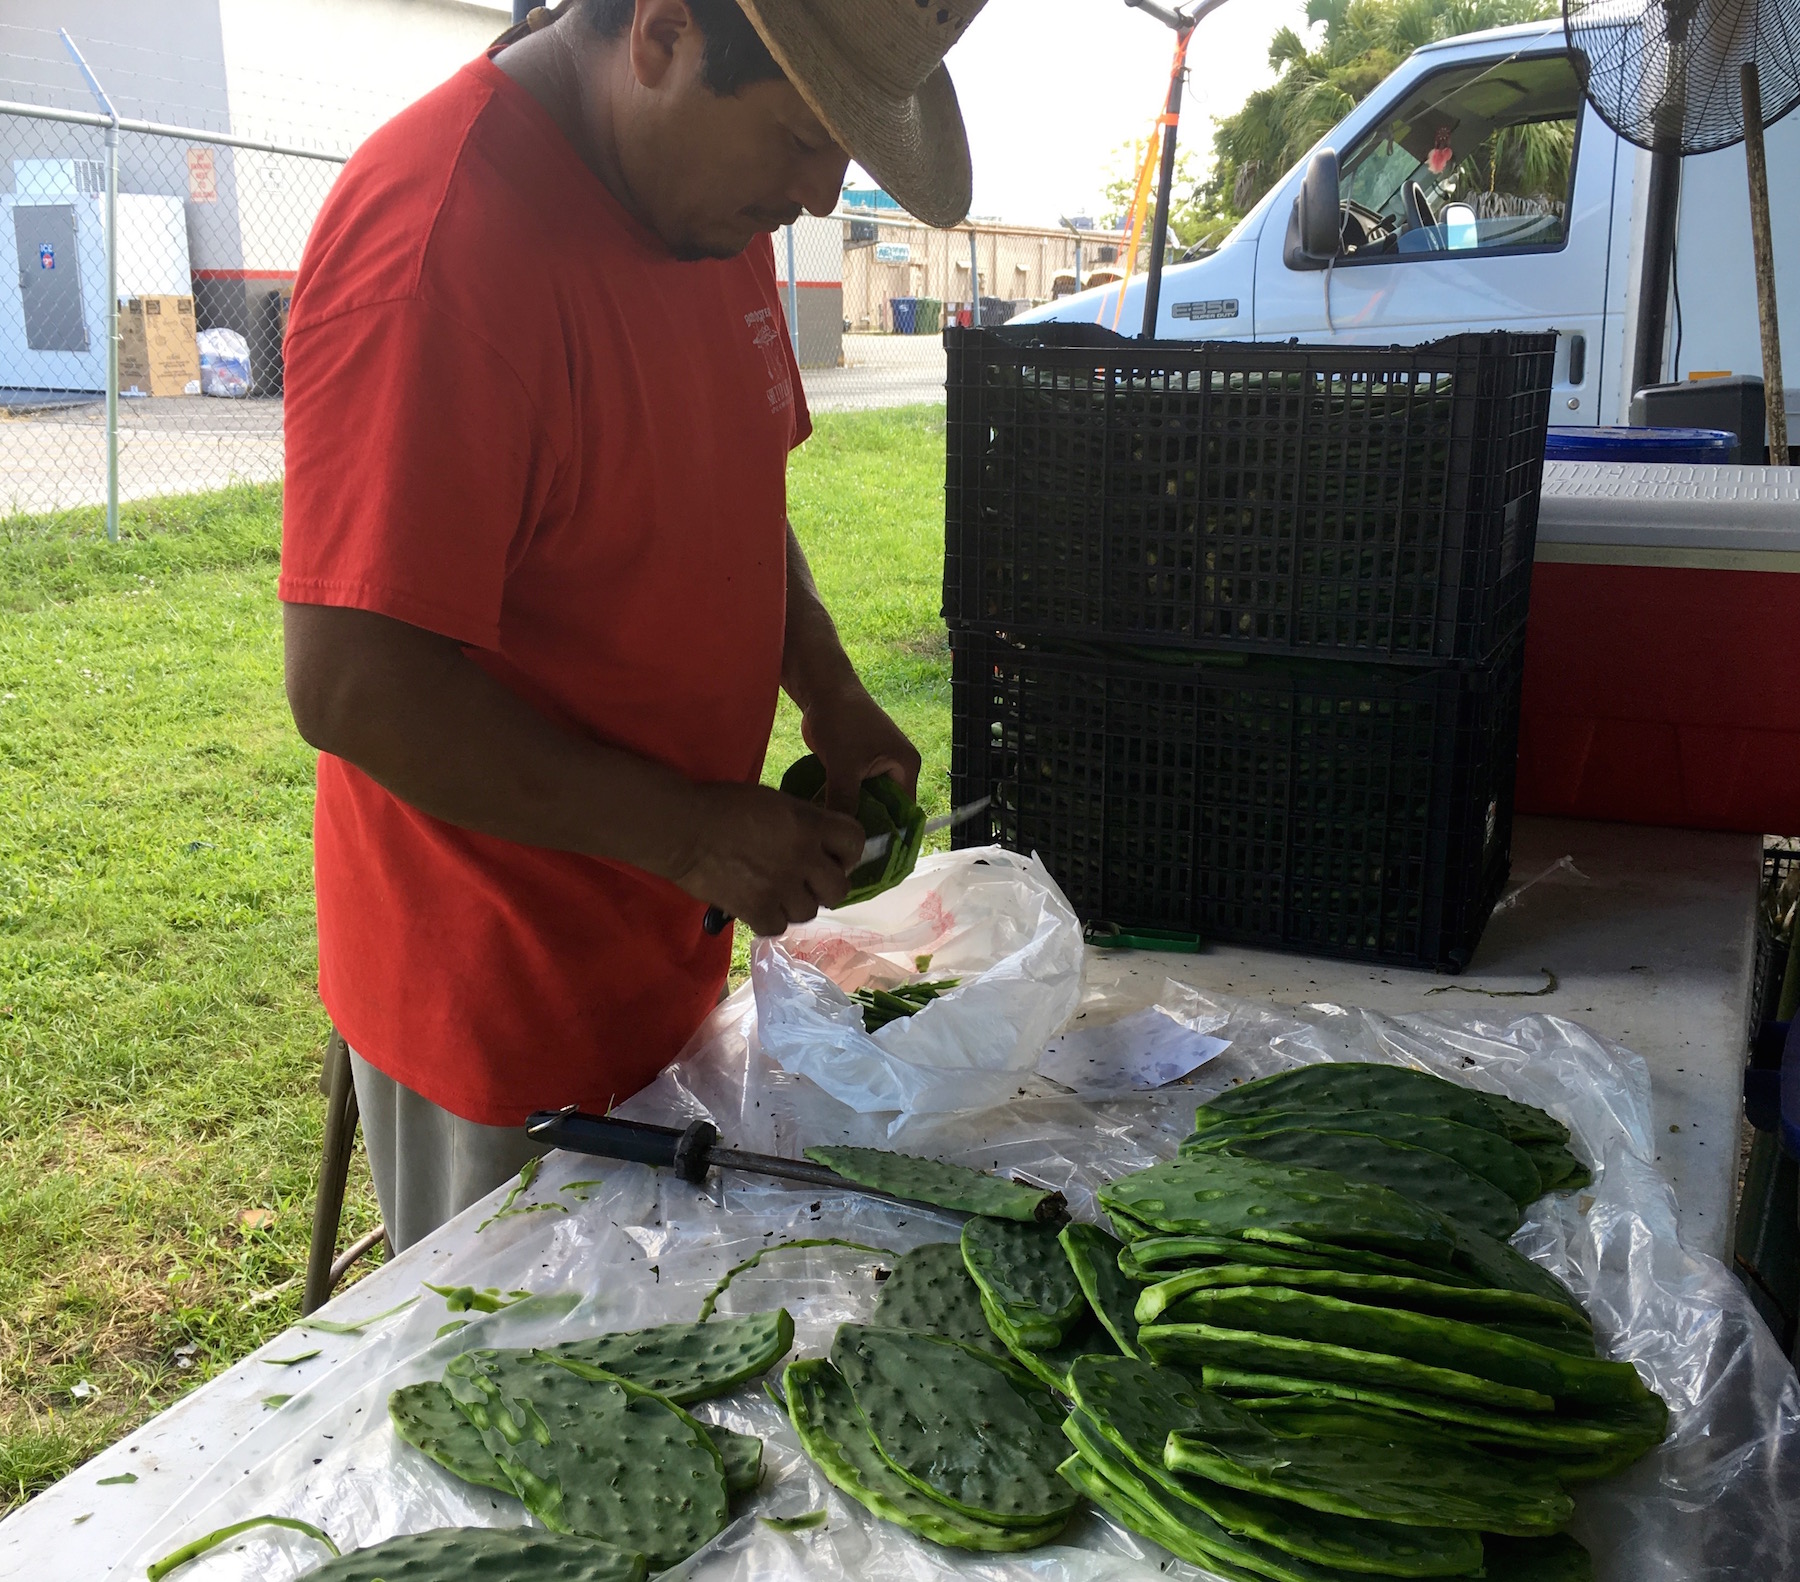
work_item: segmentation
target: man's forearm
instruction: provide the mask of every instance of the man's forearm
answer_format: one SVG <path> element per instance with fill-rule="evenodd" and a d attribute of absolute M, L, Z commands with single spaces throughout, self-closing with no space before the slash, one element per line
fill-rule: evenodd
<path fill-rule="evenodd" d="M 300 730 L 315 747 L 351 762 L 406 803 L 454 824 L 511 841 L 614 859 L 669 878 L 682 868 L 693 825 L 692 786 L 669 768 L 564 731 L 485 674 L 453 641 L 362 611 L 293 604 L 284 608 L 290 701 Z"/>
<path fill-rule="evenodd" d="M 829 697 L 863 689 L 844 649 L 835 626 L 818 593 L 804 552 L 790 522 L 787 526 L 787 594 L 781 684 L 803 714 Z"/>

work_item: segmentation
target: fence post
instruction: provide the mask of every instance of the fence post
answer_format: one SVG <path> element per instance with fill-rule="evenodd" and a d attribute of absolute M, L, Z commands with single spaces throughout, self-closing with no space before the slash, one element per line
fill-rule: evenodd
<path fill-rule="evenodd" d="M 800 359 L 800 328 L 798 316 L 798 294 L 795 227 L 790 223 L 786 228 L 787 314 L 789 329 L 796 365 Z"/>
<path fill-rule="evenodd" d="M 106 186 L 104 212 L 104 241 L 106 288 L 106 484 L 107 494 L 105 531 L 108 542 L 117 543 L 119 527 L 118 421 L 119 380 L 119 345 L 117 216 L 119 115 L 65 28 L 58 31 L 102 113 L 109 118 L 103 134 L 106 151 Z"/>
<path fill-rule="evenodd" d="M 979 278 L 978 234 L 972 223 L 969 230 L 970 258 L 971 328 L 981 328 Z"/>

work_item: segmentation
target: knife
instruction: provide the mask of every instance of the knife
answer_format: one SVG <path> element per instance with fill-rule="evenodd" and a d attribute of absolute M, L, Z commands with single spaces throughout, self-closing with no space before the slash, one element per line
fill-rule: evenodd
<path fill-rule="evenodd" d="M 924 825 L 921 838 L 963 824 L 986 810 L 992 800 L 991 795 L 982 797 L 929 820 Z M 893 831 L 866 838 L 860 856 L 851 871 L 886 855 L 893 840 Z M 709 907 L 703 920 L 704 932 L 716 937 L 734 920 L 719 907 Z"/>
<path fill-rule="evenodd" d="M 684 1180 L 698 1187 L 715 1168 L 746 1171 L 834 1191 L 847 1191 L 913 1206 L 936 1207 L 860 1185 L 810 1161 L 743 1151 L 720 1146 L 720 1133 L 707 1121 L 694 1121 L 685 1130 L 585 1113 L 573 1106 L 563 1110 L 534 1112 L 527 1121 L 527 1133 L 533 1140 L 587 1155 L 674 1170 Z M 1038 1208 L 1038 1222 L 1059 1226 L 1069 1219 L 1063 1194 L 1052 1192 Z"/>

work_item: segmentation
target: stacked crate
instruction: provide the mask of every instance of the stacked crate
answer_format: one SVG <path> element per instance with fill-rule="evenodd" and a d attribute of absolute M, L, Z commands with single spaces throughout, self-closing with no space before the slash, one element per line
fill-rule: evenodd
<path fill-rule="evenodd" d="M 1039 852 L 1085 919 L 1450 970 L 1465 966 L 1508 872 L 1521 665 L 1555 336 L 1484 333 L 1402 348 L 1128 341 L 1085 325 L 949 331 L 945 613 L 952 635 L 955 801 L 993 794 L 991 811 L 957 838 Z"/>

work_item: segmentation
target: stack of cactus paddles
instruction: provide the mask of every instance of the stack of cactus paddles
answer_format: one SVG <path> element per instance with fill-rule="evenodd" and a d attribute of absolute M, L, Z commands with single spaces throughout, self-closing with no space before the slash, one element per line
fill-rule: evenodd
<path fill-rule="evenodd" d="M 1202 1110 L 1178 1158 L 1109 1183 L 1099 1200 L 1124 1242 L 1095 1227 L 973 1216 L 956 1244 L 929 1244 L 901 1257 L 867 1326 L 844 1326 L 830 1360 L 787 1369 L 787 1405 L 803 1444 L 832 1483 L 877 1514 L 936 1541 L 976 1549 L 1024 1548 L 1056 1535 L 1069 1513 L 1045 1492 L 1049 1470 L 1126 1527 L 1231 1582 L 1352 1582 L 1374 1578 L 1480 1577 L 1497 1582 L 1583 1582 L 1593 1574 L 1589 1554 L 1567 1534 L 1572 1486 L 1623 1469 L 1663 1440 L 1668 1411 L 1629 1363 L 1603 1360 L 1576 1298 L 1505 1241 L 1541 1193 L 1589 1184 L 1562 1125 L 1539 1110 L 1402 1067 L 1337 1064 L 1307 1067 L 1232 1090 Z M 910 1196 L 931 1201 L 929 1162 L 896 1160 Z M 1055 1446 L 1042 1429 L 1054 1400 L 1062 1414 Z"/>

